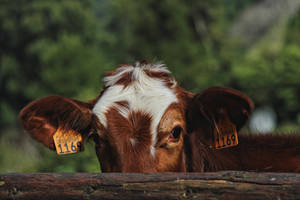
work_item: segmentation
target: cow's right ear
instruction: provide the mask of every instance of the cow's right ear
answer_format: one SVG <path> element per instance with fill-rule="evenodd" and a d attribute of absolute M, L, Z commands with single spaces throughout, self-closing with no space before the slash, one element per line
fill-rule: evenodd
<path fill-rule="evenodd" d="M 82 134 L 87 132 L 92 122 L 93 118 L 92 110 L 93 104 L 70 99 L 56 95 L 52 95 L 32 102 L 24 108 L 20 113 L 20 120 L 24 127 L 27 132 L 35 139 L 43 144 L 50 149 L 55 150 L 55 146 L 53 138 L 54 133 L 56 132 L 58 128 L 64 131 L 68 131 L 73 130 Z"/>

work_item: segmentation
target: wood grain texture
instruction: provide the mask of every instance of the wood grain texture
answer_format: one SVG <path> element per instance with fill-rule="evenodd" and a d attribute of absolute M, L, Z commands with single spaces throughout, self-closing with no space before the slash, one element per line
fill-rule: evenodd
<path fill-rule="evenodd" d="M 0 200 L 13 199 L 41 199 L 45 200 L 52 199 L 67 199 L 74 200 L 81 199 L 85 200 L 92 199 L 231 199 L 242 199 L 246 200 L 251 199 L 300 199 L 300 174 L 292 173 L 263 173 L 247 172 L 226 171 L 214 173 L 176 173 L 154 174 L 130 174 L 108 173 L 97 174 L 77 173 L 46 173 L 38 174 L 26 173 L 0 174 Z"/>

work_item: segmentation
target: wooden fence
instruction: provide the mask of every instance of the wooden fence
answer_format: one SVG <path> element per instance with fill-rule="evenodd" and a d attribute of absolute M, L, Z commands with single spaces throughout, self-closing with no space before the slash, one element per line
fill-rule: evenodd
<path fill-rule="evenodd" d="M 252 199 L 273 199 L 277 200 L 286 199 L 300 199 L 300 174 L 286 173 L 264 173 L 226 171 L 214 173 L 176 173 L 154 174 L 134 174 L 106 173 L 99 174 L 77 173 L 24 173 L 0 174 L 0 200 L 13 199 L 25 199 L 45 200 L 56 199 L 82 200 L 89 199 L 160 199 L 164 200 L 171 199 L 235 199 L 241 199 L 245 200 Z"/>

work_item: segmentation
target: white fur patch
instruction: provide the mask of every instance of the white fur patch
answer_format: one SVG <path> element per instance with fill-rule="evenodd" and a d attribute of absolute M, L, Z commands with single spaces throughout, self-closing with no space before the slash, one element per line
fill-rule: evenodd
<path fill-rule="evenodd" d="M 171 89 L 167 87 L 163 81 L 157 78 L 150 77 L 145 73 L 145 69 L 156 72 L 161 72 L 170 73 L 166 67 L 162 64 L 156 65 L 141 65 L 137 64 L 137 67 L 129 66 L 118 68 L 117 73 L 104 79 L 107 89 L 95 105 L 93 111 L 99 119 L 102 124 L 107 128 L 107 120 L 105 115 L 110 108 L 115 107 L 121 115 L 127 118 L 131 111 L 147 113 L 152 117 L 151 131 L 152 137 L 152 145 L 150 150 L 152 155 L 155 156 L 155 148 L 157 133 L 157 128 L 162 117 L 169 105 L 175 102 L 178 102 L 175 92 Z M 122 76 L 125 72 L 132 72 L 132 78 L 133 82 L 127 87 L 123 87 L 123 85 L 117 85 L 115 84 Z M 129 106 L 129 109 L 122 107 L 114 102 L 127 101 Z M 177 82 L 173 81 L 173 86 L 175 86 Z"/>
<path fill-rule="evenodd" d="M 135 146 L 136 143 L 136 139 L 130 138 L 129 140 L 132 146 Z"/>

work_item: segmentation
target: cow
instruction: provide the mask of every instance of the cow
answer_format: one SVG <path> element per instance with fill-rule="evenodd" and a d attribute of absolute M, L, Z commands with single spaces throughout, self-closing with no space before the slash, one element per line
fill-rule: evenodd
<path fill-rule="evenodd" d="M 254 104 L 248 96 L 236 90 L 223 87 L 211 87 L 196 94 L 187 91 L 180 87 L 164 64 L 152 64 L 145 62 L 139 62 L 134 65 L 122 64 L 104 78 L 104 88 L 96 98 L 86 102 L 55 95 L 48 96 L 29 103 L 20 113 L 20 120 L 27 132 L 35 139 L 47 147 L 61 154 L 83 151 L 85 142 L 90 139 L 94 140 L 96 153 L 103 172 L 211 172 L 223 170 L 236 170 L 266 172 L 300 172 L 300 137 L 295 135 L 269 135 L 237 134 L 247 122 L 254 108 Z"/>

